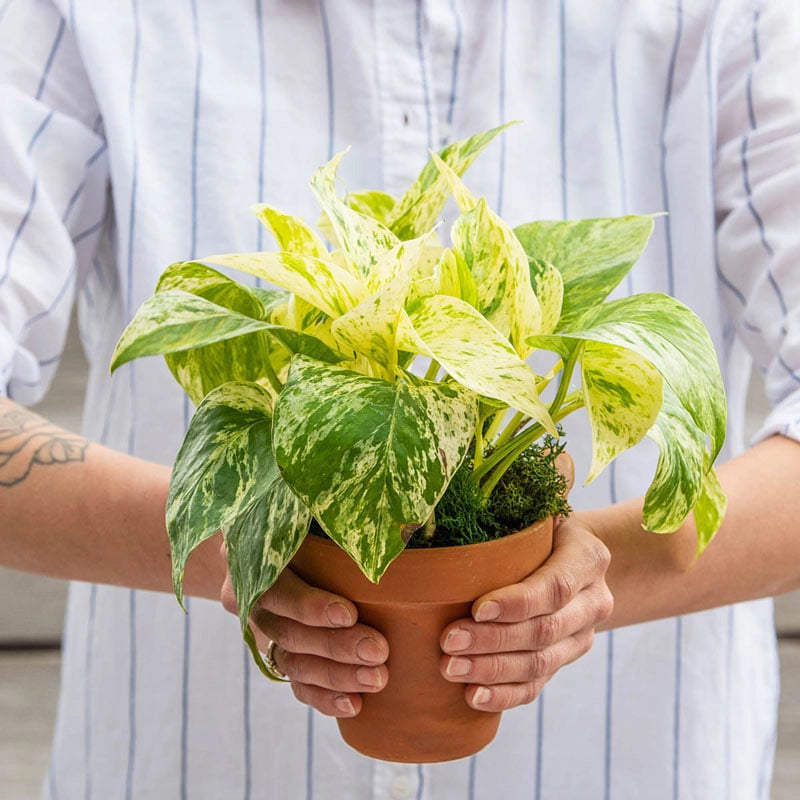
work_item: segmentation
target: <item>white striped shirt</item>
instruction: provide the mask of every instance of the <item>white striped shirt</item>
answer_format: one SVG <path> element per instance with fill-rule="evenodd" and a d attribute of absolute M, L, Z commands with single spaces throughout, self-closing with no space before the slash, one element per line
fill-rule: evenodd
<path fill-rule="evenodd" d="M 132 363 L 108 378 L 109 355 L 118 336 L 167 263 L 203 254 L 272 246 L 247 206 L 262 199 L 313 221 L 317 211 L 305 180 L 333 152 L 354 145 L 341 170 L 347 187 L 402 191 L 426 159 L 426 149 L 511 119 L 525 120 L 497 141 L 467 174 L 467 183 L 510 221 L 665 211 L 644 257 L 619 291 L 668 291 L 699 312 L 718 346 L 731 406 L 728 455 L 743 448 L 743 407 L 751 362 L 764 373 L 773 410 L 760 435 L 778 432 L 800 439 L 800 58 L 800 7 L 795 0 L 603 0 L 240 0 L 236 2 L 135 0 L 0 0 L 0 389 L 25 404 L 42 397 L 57 366 L 73 300 L 79 303 L 81 334 L 91 363 L 83 432 L 91 438 L 164 464 L 172 461 L 192 409 L 159 358 Z M 776 723 L 777 665 L 770 602 L 761 601 L 620 630 L 598 638 L 590 654 L 558 674 L 534 704 L 505 713 L 497 741 L 472 759 L 431 766 L 385 764 L 360 757 L 341 743 L 335 723 L 296 702 L 288 688 L 261 680 L 244 652 L 235 618 L 213 603 L 193 600 L 186 618 L 170 596 L 79 584 L 72 587 L 66 625 L 61 698 L 46 795 L 54 800 L 101 798 L 354 798 L 647 798 L 651 800 L 768 798 Z M 642 446 L 572 496 L 576 507 L 596 506 L 642 493 L 654 468 L 653 450 Z M 568 421 L 580 479 L 588 465 L 585 422 Z"/>

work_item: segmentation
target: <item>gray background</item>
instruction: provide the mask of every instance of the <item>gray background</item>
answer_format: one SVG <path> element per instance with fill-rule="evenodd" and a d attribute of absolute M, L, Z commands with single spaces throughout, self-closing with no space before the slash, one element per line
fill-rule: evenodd
<path fill-rule="evenodd" d="M 59 648 L 66 587 L 63 582 L 0 569 L 0 796 L 5 800 L 27 800 L 38 797 L 47 762 L 57 697 L 60 660 Z M 782 691 L 777 757 L 772 800 L 794 800 L 800 793 L 800 592 L 778 598 L 776 605 L 776 624 L 780 640 Z M 79 431 L 86 370 L 83 355 L 73 326 L 61 367 L 48 397 L 37 409 L 41 414 L 67 429 Z M 749 407 L 755 420 L 762 414 L 765 405 L 760 385 L 752 386 Z"/>

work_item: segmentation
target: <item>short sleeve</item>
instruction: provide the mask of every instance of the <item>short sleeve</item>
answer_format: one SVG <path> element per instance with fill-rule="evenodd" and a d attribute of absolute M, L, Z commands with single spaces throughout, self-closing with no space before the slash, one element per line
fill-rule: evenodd
<path fill-rule="evenodd" d="M 108 164 L 101 117 L 70 26 L 49 0 L 16 0 L 4 5 L 0 20 L 0 393 L 23 403 L 35 403 L 44 395 L 60 359 L 75 294 L 91 262 L 101 232 L 107 224 Z"/>
<path fill-rule="evenodd" d="M 757 435 L 756 441 L 778 433 L 800 440 L 800 57 L 800 6 L 793 2 L 767 2 L 748 4 L 729 27 L 719 72 L 716 185 L 719 271 L 722 290 L 737 331 L 764 377 L 767 395 L 772 409 Z"/>

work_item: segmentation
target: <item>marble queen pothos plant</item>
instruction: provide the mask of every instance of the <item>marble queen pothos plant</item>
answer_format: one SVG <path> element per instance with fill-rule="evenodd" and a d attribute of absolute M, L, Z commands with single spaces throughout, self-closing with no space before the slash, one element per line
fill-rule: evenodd
<path fill-rule="evenodd" d="M 650 216 L 528 223 L 512 229 L 462 182 L 460 176 L 504 126 L 449 145 L 431 159 L 401 199 L 373 190 L 338 196 L 334 184 L 341 153 L 312 175 L 311 188 L 323 210 L 320 226 L 334 250 L 304 221 L 262 204 L 254 211 L 276 239 L 280 251 L 223 255 L 170 265 L 121 337 L 113 357 L 112 370 L 137 357 L 160 354 L 197 408 L 174 466 L 167 509 L 175 591 L 181 603 L 184 568 L 193 549 L 221 528 L 245 638 L 256 655 L 247 617 L 257 598 L 275 582 L 306 536 L 313 517 L 375 583 L 404 548 L 412 532 L 429 522 L 455 471 L 469 456 L 472 482 L 486 499 L 516 457 L 572 412 L 584 407 L 591 423 L 593 458 L 587 481 L 594 479 L 616 456 L 649 436 L 661 453 L 644 504 L 644 527 L 655 532 L 673 532 L 693 511 L 701 552 L 720 524 L 726 503 L 712 467 L 725 434 L 726 404 L 716 356 L 708 334 L 695 314 L 671 297 L 651 292 L 613 301 L 607 298 L 642 253 L 654 225 Z M 436 223 L 451 193 L 461 212 L 451 228 L 451 247 L 441 246 Z M 207 264 L 237 269 L 283 288 L 266 290 L 242 285 Z M 551 352 L 554 366 L 543 376 L 527 364 L 535 350 Z"/>

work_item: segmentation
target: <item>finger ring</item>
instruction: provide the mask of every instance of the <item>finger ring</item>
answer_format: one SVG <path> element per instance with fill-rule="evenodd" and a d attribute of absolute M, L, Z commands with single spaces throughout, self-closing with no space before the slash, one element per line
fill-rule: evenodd
<path fill-rule="evenodd" d="M 288 682 L 289 680 L 285 673 L 281 671 L 276 662 L 274 656 L 274 650 L 276 645 L 275 641 L 270 640 L 266 652 L 262 654 L 265 669 L 274 680 Z"/>

